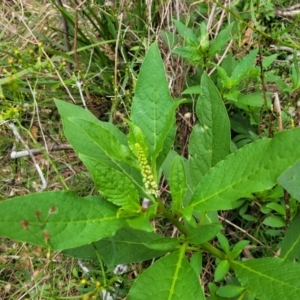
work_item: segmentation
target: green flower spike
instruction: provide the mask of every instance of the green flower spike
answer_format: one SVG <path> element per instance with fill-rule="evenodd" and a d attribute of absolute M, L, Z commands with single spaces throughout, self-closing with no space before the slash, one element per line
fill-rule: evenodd
<path fill-rule="evenodd" d="M 140 144 L 139 143 L 135 143 L 135 147 L 137 156 L 143 179 L 143 182 L 147 192 L 157 197 L 158 195 L 158 187 L 156 182 L 155 181 L 146 157 L 144 152 Z"/>

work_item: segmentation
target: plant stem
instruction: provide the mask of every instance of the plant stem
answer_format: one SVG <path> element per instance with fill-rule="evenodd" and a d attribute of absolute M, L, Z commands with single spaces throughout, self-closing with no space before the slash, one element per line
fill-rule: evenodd
<path fill-rule="evenodd" d="M 174 217 L 170 211 L 166 209 L 160 198 L 156 198 L 157 202 L 158 202 L 158 206 L 162 213 L 164 217 L 165 217 L 175 225 L 179 231 L 185 235 L 185 236 L 188 235 L 189 231 L 188 230 L 184 225 L 180 223 L 178 219 Z"/>
<path fill-rule="evenodd" d="M 204 242 L 206 243 L 201 244 L 201 247 L 206 251 L 218 258 L 222 260 L 226 259 L 226 254 L 212 245 L 208 242 Z"/>
<path fill-rule="evenodd" d="M 176 226 L 179 231 L 186 236 L 189 234 L 189 230 L 183 225 L 185 224 L 180 223 L 180 221 L 174 217 L 170 211 L 166 209 L 163 203 L 160 198 L 157 198 L 158 206 L 159 208 L 162 212 L 163 216 L 167 218 L 172 224 Z M 206 242 L 200 245 L 205 251 L 206 251 L 210 253 L 221 260 L 226 259 L 226 254 L 212 245 L 208 242 Z"/>

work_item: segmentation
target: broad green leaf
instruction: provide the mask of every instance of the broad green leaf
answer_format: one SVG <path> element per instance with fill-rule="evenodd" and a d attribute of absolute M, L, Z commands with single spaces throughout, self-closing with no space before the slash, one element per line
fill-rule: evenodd
<path fill-rule="evenodd" d="M 202 255 L 201 251 L 197 251 L 196 253 L 195 251 L 190 259 L 190 264 L 194 270 L 197 275 L 199 276 L 201 274 L 202 266 Z"/>
<path fill-rule="evenodd" d="M 262 107 L 265 103 L 264 97 L 262 93 L 263 92 L 255 92 L 257 93 L 247 94 L 242 94 L 238 96 L 237 101 L 240 104 L 246 105 L 252 107 Z M 269 97 L 267 97 L 267 107 L 270 108 L 271 106 L 271 98 Z"/>
<path fill-rule="evenodd" d="M 281 251 L 280 257 L 283 259 L 289 259 L 291 260 L 296 258 L 299 259 L 300 257 L 300 236 L 299 232 L 300 224 L 300 212 L 298 212 L 293 219 L 288 228 L 285 234 L 285 236 L 282 242 Z"/>
<path fill-rule="evenodd" d="M 285 227 L 286 225 L 285 221 L 284 220 L 281 216 L 270 216 L 266 217 L 263 221 L 263 224 L 271 227 L 278 228 Z"/>
<path fill-rule="evenodd" d="M 222 225 L 217 223 L 210 223 L 212 224 L 208 224 L 202 225 L 190 231 L 190 232 L 187 237 L 187 240 L 191 243 L 197 245 L 202 244 L 214 238 L 217 234 L 222 228 Z"/>
<path fill-rule="evenodd" d="M 285 210 L 284 206 L 279 204 L 275 202 L 270 202 L 266 204 L 265 207 L 275 211 L 283 216 L 285 216 L 286 211 Z"/>
<path fill-rule="evenodd" d="M 176 132 L 175 119 L 176 111 L 177 107 L 185 100 L 177 100 L 173 105 L 166 116 L 166 120 L 167 120 L 166 124 L 162 131 L 160 136 L 157 141 L 157 145 L 156 149 L 153 154 L 152 163 L 152 168 L 158 170 L 161 166 L 170 151 L 175 139 Z M 156 158 L 156 163 L 155 161 Z"/>
<path fill-rule="evenodd" d="M 276 59 L 278 55 L 279 54 L 274 54 L 272 55 L 271 55 L 263 59 L 262 64 L 264 68 L 268 68 Z"/>
<path fill-rule="evenodd" d="M 154 153 L 159 153 L 163 148 L 163 143 L 158 144 L 162 137 L 166 138 L 168 134 L 168 131 L 166 135 L 166 127 L 171 128 L 174 121 L 167 118 L 167 117 L 173 108 L 174 102 L 170 94 L 163 64 L 157 44 L 155 42 L 149 49 L 143 62 L 139 76 L 131 109 L 131 118 L 133 123 L 141 129 L 145 137 L 149 151 L 149 157 L 151 158 Z"/>
<path fill-rule="evenodd" d="M 174 23 L 177 29 L 179 34 L 183 39 L 187 39 L 191 40 L 195 42 L 197 42 L 197 37 L 191 28 L 187 27 L 186 25 L 181 22 L 177 20 L 173 19 L 173 23 Z"/>
<path fill-rule="evenodd" d="M 182 95 L 187 94 L 200 94 L 202 93 L 202 89 L 201 86 L 197 85 L 198 86 L 193 86 L 189 87 L 182 92 Z"/>
<path fill-rule="evenodd" d="M 183 202 L 184 205 L 188 202 L 190 198 L 192 193 L 192 189 L 189 171 L 188 166 L 188 162 L 185 158 L 181 156 L 176 152 L 172 150 L 170 150 L 164 162 L 161 167 L 164 175 L 169 183 L 171 180 L 171 168 L 174 160 L 178 158 L 177 157 L 181 159 L 183 164 L 185 168 L 186 179 L 187 187 L 187 191 L 184 199 Z"/>
<path fill-rule="evenodd" d="M 0 203 L 0 235 L 5 236 L 20 241 L 25 241 L 34 244 L 44 246 L 48 246 L 55 250 L 60 250 L 79 246 L 90 243 L 105 237 L 113 236 L 118 229 L 126 225 L 126 220 L 117 217 L 117 208 L 113 205 L 97 196 L 97 201 L 79 197 L 74 192 L 44 192 L 14 198 Z"/>
<path fill-rule="evenodd" d="M 218 292 L 219 287 L 213 283 L 209 282 L 211 283 L 208 283 L 208 285 L 210 296 L 210 300 L 224 300 L 229 298 L 220 297 L 222 296 L 217 295 L 217 290 Z"/>
<path fill-rule="evenodd" d="M 257 299 L 262 300 L 294 299 L 298 299 L 300 292 L 300 282 L 299 278 L 300 270 L 300 264 L 295 262 L 287 261 L 277 258 L 262 258 L 243 262 L 239 261 L 230 262 L 234 270 L 236 275 L 242 286 L 249 290 Z"/>
<path fill-rule="evenodd" d="M 245 289 L 243 287 L 234 285 L 227 285 L 220 287 L 217 291 L 217 295 L 221 296 L 222 297 L 230 298 L 235 297 L 242 293 Z"/>
<path fill-rule="evenodd" d="M 199 122 L 194 128 L 191 135 L 189 143 L 189 151 L 190 159 L 189 164 L 191 179 L 194 186 L 198 184 L 209 170 L 220 161 L 224 159 L 230 152 L 230 124 L 226 109 L 223 103 L 223 101 L 217 89 L 205 72 L 202 76 L 201 81 L 202 93 L 197 101 L 196 108 L 196 112 Z"/>
<path fill-rule="evenodd" d="M 244 219 L 251 222 L 257 222 L 258 220 L 258 218 L 252 215 L 248 214 L 245 214 L 241 215 L 243 219 Z"/>
<path fill-rule="evenodd" d="M 72 249 L 65 250 L 64 253 L 67 255 L 83 259 L 87 259 L 98 260 L 97 251 L 108 265 L 114 265 L 126 263 L 135 263 L 144 261 L 164 255 L 164 254 L 170 250 L 155 250 L 147 247 L 148 243 L 154 240 L 158 240 L 161 236 L 153 232 L 147 232 L 131 228 L 122 228 L 117 231 L 115 235 L 109 238 L 105 238 L 91 244 Z"/>
<path fill-rule="evenodd" d="M 133 228 L 136 229 L 138 229 L 149 232 L 153 232 L 154 229 L 152 224 L 150 222 L 150 218 L 157 214 L 157 206 L 158 206 L 157 202 L 153 201 L 151 205 L 147 208 L 147 210 L 135 217 L 129 219 L 128 217 L 127 221 L 128 225 Z"/>
<path fill-rule="evenodd" d="M 283 173 L 281 175 L 278 179 L 278 181 L 293 197 L 299 201 L 300 201 L 300 161 L 298 161 L 292 166 Z"/>
<path fill-rule="evenodd" d="M 253 50 L 246 56 L 241 60 L 235 69 L 234 69 L 232 74 L 231 77 L 234 83 L 233 86 L 237 86 L 246 76 L 247 79 L 247 76 L 251 69 L 255 66 L 254 61 L 258 52 L 258 49 L 254 49 L 256 50 Z"/>
<path fill-rule="evenodd" d="M 200 38 L 199 43 L 195 43 L 196 46 L 197 44 L 197 49 L 198 49 L 202 52 L 206 52 L 208 50 L 209 46 L 209 35 L 208 33 L 206 24 L 203 21 L 200 25 Z"/>
<path fill-rule="evenodd" d="M 191 62 L 193 62 L 198 61 L 202 59 L 202 55 L 197 48 L 198 47 L 192 46 L 185 46 L 183 47 L 178 47 L 172 50 L 172 53 L 180 56 Z"/>
<path fill-rule="evenodd" d="M 230 266 L 230 262 L 229 264 L 228 260 L 221 260 L 217 265 L 214 274 L 214 281 L 217 282 L 218 282 L 224 279 L 224 278 L 227 274 L 229 272 Z"/>
<path fill-rule="evenodd" d="M 232 79 L 227 75 L 227 71 L 223 68 L 219 66 L 216 66 L 217 69 L 218 79 L 221 83 L 223 88 L 231 89 L 233 85 L 232 83 Z"/>
<path fill-rule="evenodd" d="M 173 124 L 171 124 L 170 130 L 165 138 L 163 134 L 158 144 L 161 145 L 163 145 L 162 151 L 160 152 L 157 151 L 159 154 L 156 161 L 156 170 L 159 170 L 171 150 L 172 145 L 173 146 L 176 134 L 175 114 L 175 110 L 172 115 L 170 117 Z M 157 155 L 156 152 L 155 155 Z M 152 165 L 153 167 L 153 162 Z"/>
<path fill-rule="evenodd" d="M 227 258 L 230 259 L 234 259 L 239 256 L 242 251 L 250 242 L 246 240 L 242 240 L 240 241 L 236 244 L 234 246 L 232 250 L 228 255 L 227 253 Z"/>
<path fill-rule="evenodd" d="M 131 150 L 135 155 L 137 158 L 138 156 L 136 145 L 138 143 L 143 151 L 145 156 L 148 157 L 148 148 L 146 143 L 146 139 L 143 133 L 140 128 L 133 123 L 127 120 L 128 121 L 126 121 L 130 128 L 130 131 L 128 135 L 128 143 Z"/>
<path fill-rule="evenodd" d="M 74 105 L 61 101 L 56 100 L 56 104 L 62 117 L 64 128 L 64 133 L 78 155 L 80 153 L 92 158 L 93 158 L 110 167 L 123 172 L 131 179 L 141 193 L 143 193 L 143 187 L 142 178 L 134 156 L 129 149 L 129 148 L 126 136 L 116 127 L 109 123 L 100 121 L 88 111 Z"/>
<path fill-rule="evenodd" d="M 156 240 L 153 240 L 147 243 L 147 247 L 151 249 L 157 250 L 168 251 L 173 251 L 177 247 L 181 244 L 180 243 L 179 239 L 175 238 L 168 238 L 162 237 Z"/>
<path fill-rule="evenodd" d="M 93 114 L 88 111 L 84 109 L 64 101 L 55 100 L 56 105 L 61 116 L 65 135 L 75 151 L 96 159 L 101 159 L 102 163 L 104 163 L 110 166 L 115 166 L 111 159 L 95 142 L 84 129 L 74 123 L 71 119 L 73 117 L 81 118 L 92 123 L 96 126 L 100 126 L 106 130 L 110 131 L 121 144 L 127 146 L 127 140 L 126 136 L 113 125 L 109 123 L 99 121 Z"/>
<path fill-rule="evenodd" d="M 82 129 L 91 139 L 99 148 L 99 150 L 104 152 L 107 157 L 108 157 L 118 165 L 119 165 L 118 161 L 122 161 L 137 168 L 136 160 L 134 156 L 127 145 L 122 144 L 115 135 L 111 132 L 109 128 L 103 127 L 101 123 L 97 123 L 91 122 L 87 120 L 75 117 L 72 117 L 68 119 Z"/>
<path fill-rule="evenodd" d="M 111 202 L 116 205 L 122 207 L 120 208 L 129 214 L 132 213 L 132 214 L 141 212 L 141 209 L 138 192 L 133 184 L 129 178 L 123 173 L 109 167 L 99 161 L 81 154 L 79 156 L 92 175 L 94 181 L 97 188 L 99 192 Z"/>
<path fill-rule="evenodd" d="M 241 94 L 239 90 L 235 89 L 233 89 L 229 90 L 230 91 L 224 93 L 223 96 L 224 99 L 229 100 L 235 102 L 237 102 L 240 95 Z M 231 78 L 229 83 L 231 84 Z M 242 106 L 241 103 L 240 106 Z"/>
<path fill-rule="evenodd" d="M 213 58 L 215 54 L 223 50 L 223 48 L 227 42 L 234 38 L 230 35 L 234 22 L 233 22 L 229 24 L 212 40 L 211 45 L 210 45 L 208 54 L 209 58 Z"/>
<path fill-rule="evenodd" d="M 224 235 L 221 233 L 220 232 L 217 236 L 219 242 L 221 247 L 224 251 L 226 254 L 230 252 L 230 245 L 228 240 L 225 235 Z"/>
<path fill-rule="evenodd" d="M 194 299 L 205 300 L 202 289 L 200 285 L 198 276 L 197 275 L 186 259 L 184 251 L 176 251 L 158 260 L 146 270 L 137 278 L 129 292 L 128 300 L 158 300 L 156 299 L 165 300 L 187 300 Z"/>
<path fill-rule="evenodd" d="M 173 161 L 171 169 L 170 182 L 169 182 L 172 199 L 172 209 L 174 210 L 178 210 L 182 207 L 183 203 L 183 199 L 186 193 L 187 189 L 187 183 L 186 181 L 185 168 L 182 160 L 178 155 Z"/>
<path fill-rule="evenodd" d="M 298 147 L 300 140 L 300 128 L 296 128 L 278 133 L 271 139 L 265 139 L 256 141 L 238 150 L 221 161 L 213 168 L 209 171 L 196 188 L 189 205 L 193 206 L 195 211 L 224 210 L 233 208 L 235 201 L 240 198 L 249 196 L 249 194 L 269 189 L 275 185 L 278 177 L 290 166 L 294 164 L 300 157 L 300 147 Z"/>
<path fill-rule="evenodd" d="M 228 53 L 225 58 L 222 62 L 220 66 L 226 71 L 226 75 L 228 74 L 229 78 L 231 76 L 233 71 L 236 67 L 238 65 L 238 61 L 234 58 L 232 53 Z"/>
<path fill-rule="evenodd" d="M 138 169 L 114 158 L 109 155 L 110 154 L 107 148 L 102 149 L 102 147 L 97 143 L 100 139 L 100 143 L 105 143 L 105 140 L 101 140 L 101 136 L 95 137 L 95 129 L 100 127 L 104 130 L 110 132 L 114 136 L 113 139 L 121 143 L 120 149 L 123 149 L 122 153 L 116 155 L 123 160 L 123 158 L 132 165 L 134 165 L 133 161 L 131 161 L 130 155 L 128 152 L 128 145 L 126 136 L 116 127 L 112 124 L 100 121 L 92 114 L 88 111 L 64 101 L 56 100 L 55 102 L 61 115 L 65 134 L 68 140 L 77 154 L 81 153 L 92 158 L 99 160 L 104 164 L 123 172 L 129 176 L 142 194 L 143 188 L 142 178 Z M 70 120 L 75 117 L 86 121 L 87 125 L 90 129 L 80 127 L 79 124 L 73 123 L 75 122 Z M 108 132 L 106 137 L 110 137 Z"/>

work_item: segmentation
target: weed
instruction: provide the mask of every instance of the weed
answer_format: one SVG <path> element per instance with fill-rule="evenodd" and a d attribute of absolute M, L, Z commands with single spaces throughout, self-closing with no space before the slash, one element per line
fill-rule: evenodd
<path fill-rule="evenodd" d="M 68 5 L 54 1 L 43 3 L 50 12 L 44 18 L 29 0 L 25 6 L 19 1 L 12 8 L 22 16 L 22 26 L 12 35 L 17 19 L 8 17 L 13 10 L 3 6 L 5 16 L 0 48 L 2 73 L 0 81 L 2 139 L 1 148 L 4 167 L 1 172 L 3 198 L 18 196 L 1 202 L 1 235 L 37 245 L 18 244 L 4 238 L 1 256 L 1 292 L 6 299 L 30 297 L 36 299 L 70 297 L 87 299 L 98 297 L 141 299 L 149 298 L 188 299 L 224 298 L 255 299 L 295 298 L 299 288 L 293 277 L 299 272 L 298 259 L 298 242 L 294 239 L 298 226 L 298 165 L 299 113 L 298 105 L 299 87 L 297 18 L 287 17 L 284 21 L 280 3 L 252 1 L 227 4 L 218 3 L 181 2 L 178 7 L 169 2 L 112 2 L 90 1 Z M 31 156 L 12 162 L 8 155 L 22 155 L 24 151 Z M 151 42 L 158 39 L 164 59 L 166 74 L 156 44 Z M 119 275 L 115 265 L 130 264 Z M 60 114 L 63 124 L 62 128 L 53 101 L 54 97 Z M 62 263 L 70 255 L 78 260 L 78 267 L 71 258 Z M 71 145 L 64 143 L 62 130 Z M 185 99 L 174 99 L 170 96 L 180 97 L 182 91 Z M 32 193 L 47 188 L 48 192 Z M 291 6 L 285 13 L 294 11 Z M 278 284 L 269 288 L 275 280 Z"/>

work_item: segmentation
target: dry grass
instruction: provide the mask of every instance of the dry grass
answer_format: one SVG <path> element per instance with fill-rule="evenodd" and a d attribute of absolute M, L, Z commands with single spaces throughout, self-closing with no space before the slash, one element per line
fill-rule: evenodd
<path fill-rule="evenodd" d="M 48 258 L 47 250 L 42 248 L 29 245 L 22 243 L 16 243 L 2 238 L 0 248 L 0 265 L 1 263 L 0 274 L 1 278 L 0 285 L 0 300 L 27 299 L 44 299 L 53 296 L 75 296 L 79 294 L 76 288 L 79 284 L 80 279 L 74 277 L 71 271 L 74 267 L 75 261 L 58 253 L 54 253 Z"/>

